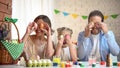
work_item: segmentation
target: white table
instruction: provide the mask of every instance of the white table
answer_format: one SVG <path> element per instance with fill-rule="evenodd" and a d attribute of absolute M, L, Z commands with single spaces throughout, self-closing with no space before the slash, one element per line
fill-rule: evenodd
<path fill-rule="evenodd" d="M 0 65 L 0 68 L 62 68 L 60 67 L 27 67 L 15 65 Z M 91 68 L 93 66 L 89 66 L 88 62 L 83 62 L 81 63 L 85 66 L 83 67 L 78 66 L 80 65 L 72 65 L 74 66 L 70 68 Z M 115 66 L 107 67 L 104 65 L 100 65 L 98 62 L 98 65 L 97 63 L 95 67 L 93 67 L 93 68 L 116 68 L 120 68 L 120 67 Z"/>

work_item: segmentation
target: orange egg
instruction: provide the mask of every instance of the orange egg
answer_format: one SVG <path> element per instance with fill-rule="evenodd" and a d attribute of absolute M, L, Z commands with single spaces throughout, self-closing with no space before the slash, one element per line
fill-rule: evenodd
<path fill-rule="evenodd" d="M 44 28 L 44 24 L 42 22 L 40 25 L 40 29 L 43 29 Z"/>

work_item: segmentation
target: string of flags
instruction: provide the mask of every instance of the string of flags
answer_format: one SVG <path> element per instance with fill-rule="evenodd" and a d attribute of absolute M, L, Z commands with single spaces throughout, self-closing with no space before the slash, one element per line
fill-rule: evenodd
<path fill-rule="evenodd" d="M 54 9 L 54 13 L 57 14 L 61 13 L 65 16 L 69 16 L 70 15 L 74 18 L 78 18 L 79 16 L 83 17 L 81 18 L 84 19 L 84 20 L 88 18 L 88 16 L 86 15 L 80 15 L 75 13 L 71 13 L 63 11 L 57 10 L 59 9 Z M 108 17 L 113 17 L 111 18 L 116 19 L 120 14 L 112 14 L 110 15 L 104 15 L 104 17 L 105 21 Z"/>

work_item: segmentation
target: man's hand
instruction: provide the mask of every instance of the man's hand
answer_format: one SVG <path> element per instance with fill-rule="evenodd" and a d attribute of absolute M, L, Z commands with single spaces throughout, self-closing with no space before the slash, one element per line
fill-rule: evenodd
<path fill-rule="evenodd" d="M 91 31 L 94 26 L 94 24 L 95 23 L 91 22 L 86 26 L 85 31 L 84 37 L 85 35 L 85 37 L 89 37 L 91 35 Z"/>
<path fill-rule="evenodd" d="M 100 26 L 102 30 L 105 34 L 108 32 L 108 28 L 106 24 L 104 23 L 100 23 Z"/>

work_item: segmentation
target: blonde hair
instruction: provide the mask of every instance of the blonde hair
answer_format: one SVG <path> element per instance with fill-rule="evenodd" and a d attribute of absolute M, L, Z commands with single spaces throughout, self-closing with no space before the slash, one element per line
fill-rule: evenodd
<path fill-rule="evenodd" d="M 58 35 L 61 35 L 62 31 L 69 31 L 71 36 L 73 33 L 72 29 L 71 29 L 67 27 L 61 27 L 57 29 Z"/>

